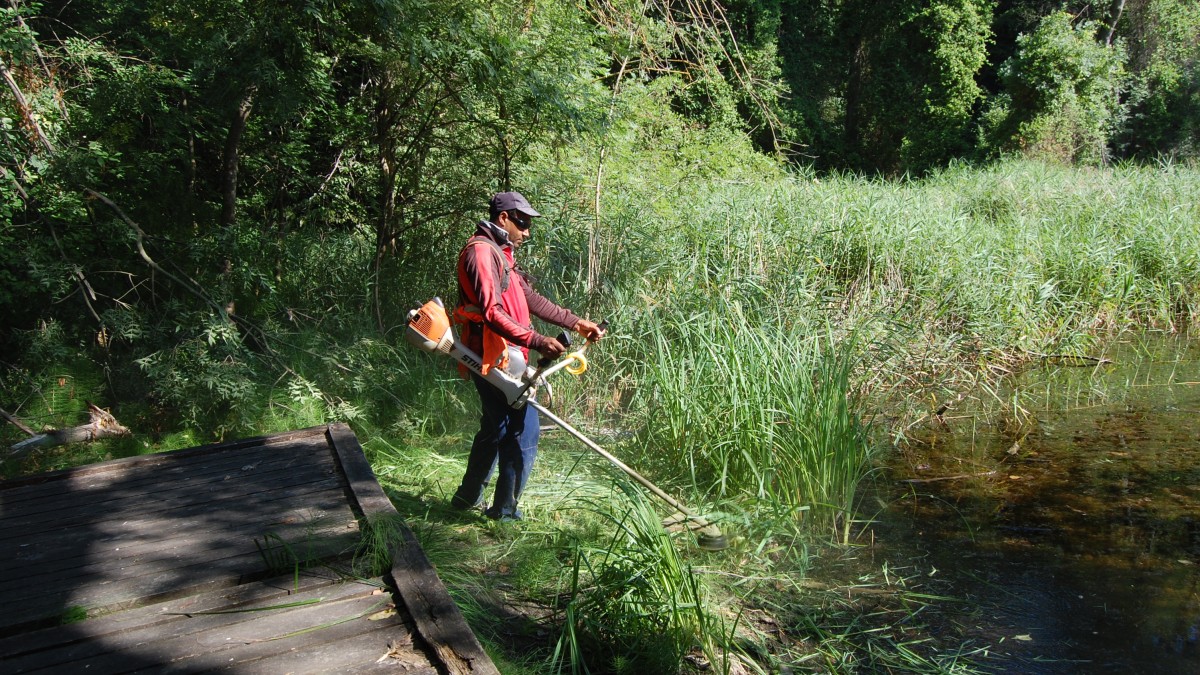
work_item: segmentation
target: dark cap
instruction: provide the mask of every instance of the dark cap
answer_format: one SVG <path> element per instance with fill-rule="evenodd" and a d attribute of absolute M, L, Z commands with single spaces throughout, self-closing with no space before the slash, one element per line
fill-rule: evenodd
<path fill-rule="evenodd" d="M 517 210 L 526 215 L 533 217 L 538 217 L 542 215 L 531 207 L 527 199 L 518 192 L 512 191 L 508 192 L 502 192 L 495 194 L 489 202 L 490 212 L 493 216 L 502 212 L 512 210 Z"/>

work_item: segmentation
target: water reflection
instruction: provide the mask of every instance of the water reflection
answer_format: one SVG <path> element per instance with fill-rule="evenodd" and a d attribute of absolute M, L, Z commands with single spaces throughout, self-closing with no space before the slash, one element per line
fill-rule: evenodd
<path fill-rule="evenodd" d="M 1200 673 L 1200 343 L 1144 337 L 1124 342 L 1105 355 L 1112 363 L 1083 367 L 1059 363 L 1015 376 L 993 399 L 947 415 L 946 424 L 911 442 L 891 468 L 887 511 L 879 521 L 877 556 L 907 556 L 943 573 L 950 594 L 968 601 L 959 616 L 949 618 L 965 636 L 993 645 L 1001 671 L 1034 673 L 1103 672 Z"/>

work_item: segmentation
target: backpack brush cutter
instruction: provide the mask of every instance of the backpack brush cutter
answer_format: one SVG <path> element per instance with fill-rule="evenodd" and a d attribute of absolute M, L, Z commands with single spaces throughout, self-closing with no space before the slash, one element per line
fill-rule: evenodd
<path fill-rule="evenodd" d="M 695 533 L 699 548 L 712 551 L 726 549 L 728 542 L 717 526 L 691 510 L 534 400 L 539 386 L 545 384 L 548 388 L 545 378 L 562 369 L 579 375 L 586 367 L 586 360 L 583 354 L 586 344 L 578 350 L 565 355 L 557 364 L 543 359 L 537 368 L 529 367 L 521 377 L 515 377 L 499 368 L 490 368 L 484 375 L 480 356 L 460 343 L 457 339 L 442 301 L 435 297 L 419 308 L 409 311 L 406 337 L 409 342 L 426 352 L 445 355 L 481 377 L 504 394 L 510 406 L 516 409 L 529 405 L 629 476 L 678 512 L 663 521 L 664 527 L 684 526 Z M 569 347 L 569 341 L 564 334 L 558 339 Z"/>

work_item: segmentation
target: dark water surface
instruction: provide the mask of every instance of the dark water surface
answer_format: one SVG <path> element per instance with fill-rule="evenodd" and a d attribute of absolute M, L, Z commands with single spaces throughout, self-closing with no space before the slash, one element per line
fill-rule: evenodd
<path fill-rule="evenodd" d="M 951 605 L 944 624 L 979 645 L 990 645 L 985 665 L 999 672 L 1044 673 L 1200 673 L 1200 342 L 1142 337 L 1117 344 L 1101 355 L 1113 363 L 1081 365 L 1059 361 L 1012 378 L 1005 389 L 977 403 L 976 410 L 951 410 L 945 424 L 908 445 L 884 480 L 887 508 L 877 518 L 874 556 L 912 564 L 926 580 L 937 579 L 945 594 L 962 600 Z"/>

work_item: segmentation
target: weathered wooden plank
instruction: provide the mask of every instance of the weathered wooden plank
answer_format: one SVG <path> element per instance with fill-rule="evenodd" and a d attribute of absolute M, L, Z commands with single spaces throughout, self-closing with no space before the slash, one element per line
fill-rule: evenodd
<path fill-rule="evenodd" d="M 242 439 L 230 442 L 199 446 L 192 448 L 119 459 L 4 481 L 5 489 L 12 489 L 72 478 L 127 471 L 135 467 L 148 467 L 174 463 L 181 459 L 257 446 L 277 446 L 309 438 L 324 438 L 326 427 L 320 426 L 280 434 Z"/>
<path fill-rule="evenodd" d="M 136 576 L 108 581 L 80 580 L 48 589 L 34 589 L 15 598 L 4 597 L 0 602 L 0 636 L 56 620 L 67 607 L 86 607 L 90 613 L 100 614 L 118 611 L 219 588 L 233 586 L 261 579 L 275 572 L 266 568 L 261 556 L 255 551 Z M 358 532 L 319 538 L 306 553 L 314 560 L 337 557 L 354 548 L 358 541 Z"/>
<path fill-rule="evenodd" d="M 347 550 L 357 544 L 360 535 L 356 527 L 350 527 L 350 521 L 343 519 L 298 534 L 298 538 L 281 542 L 272 538 L 269 542 L 249 536 L 213 539 L 205 546 L 179 547 L 174 550 L 152 552 L 143 558 L 114 562 L 100 559 L 70 570 L 68 574 L 27 576 L 24 583 L 6 580 L 0 595 L 0 607 L 40 596 L 46 587 L 62 586 L 64 580 L 84 581 L 90 587 L 97 590 L 120 584 L 139 584 L 139 579 L 177 576 L 192 568 L 199 568 L 204 576 L 251 573 L 269 567 L 263 553 L 275 560 L 314 560 L 327 557 L 330 549 L 328 542 L 337 541 Z M 89 606 L 101 606 L 88 603 L 77 603 Z M 47 586 L 38 582 L 49 580 Z M 308 555 L 316 552 L 324 555 Z"/>
<path fill-rule="evenodd" d="M 143 457 L 178 456 L 176 461 L 165 463 L 151 463 L 125 466 L 124 470 L 62 475 L 56 480 L 27 485 L 0 482 L 0 505 L 6 508 L 32 504 L 42 500 L 53 500 L 68 492 L 91 491 L 105 491 L 115 486 L 128 487 L 135 491 L 161 484 L 171 484 L 180 479 L 236 474 L 244 467 L 260 464 L 274 466 L 295 465 L 330 456 L 327 441 L 319 436 L 297 440 L 283 445 L 259 445 L 228 449 L 214 450 L 199 455 L 187 456 L 187 451 L 166 452 Z"/>
<path fill-rule="evenodd" d="M 366 459 L 361 446 L 352 431 L 347 425 L 340 423 L 329 425 L 327 434 L 328 440 L 334 451 L 339 465 L 347 482 L 352 497 L 360 512 L 368 517 L 377 516 L 399 516 L 397 512 L 379 484 L 372 469 Z"/>
<path fill-rule="evenodd" d="M 0 538 L 6 539 L 27 531 L 37 532 L 40 526 L 50 523 L 57 528 L 136 517 L 140 511 L 158 513 L 169 509 L 187 513 L 188 508 L 204 510 L 213 502 L 225 500 L 268 499 L 273 499 L 269 493 L 275 490 L 319 484 L 332 487 L 342 485 L 334 467 L 309 467 L 295 472 L 283 472 L 255 478 L 234 479 L 213 484 L 183 485 L 173 486 L 156 493 L 148 492 L 140 495 L 106 499 L 101 495 L 79 493 L 74 509 L 57 509 L 51 513 L 8 511 L 0 524 Z"/>
<path fill-rule="evenodd" d="M 354 662 L 377 659 L 385 653 L 388 640 L 406 635 L 407 631 L 399 615 L 373 621 L 369 617 L 385 611 L 392 603 L 389 595 L 358 594 L 291 609 L 261 612 L 252 619 L 206 625 L 204 629 L 164 639 L 152 635 L 139 643 L 122 648 L 120 652 L 71 661 L 70 667 L 77 672 L 100 673 L 153 672 L 157 673 L 186 672 L 192 673 L 234 666 L 240 671 L 248 664 L 299 652 L 315 655 L 328 651 L 343 652 L 339 657 Z M 347 638 L 357 641 L 350 650 L 346 649 Z M 130 659 L 139 665 L 130 669 Z M 333 650 L 323 648 L 333 643 Z M 320 668 L 325 672 L 336 669 Z M 290 670 L 271 670 L 276 673 Z"/>
<path fill-rule="evenodd" d="M 234 535 L 261 538 L 269 532 L 288 540 L 308 527 L 336 518 L 358 526 L 341 490 L 324 489 L 304 495 L 305 506 L 296 506 L 293 500 L 244 503 L 241 507 L 252 508 L 259 517 L 226 522 L 208 519 L 177 518 L 174 512 L 164 512 L 153 518 L 128 519 L 117 522 L 101 521 L 93 527 L 74 527 L 42 537 L 30 538 L 0 545 L 0 593 L 4 593 L 5 584 L 28 575 L 57 574 L 90 564 L 91 558 L 101 557 L 110 564 L 148 555 L 156 551 L 169 551 L 203 544 L 207 540 Z"/>
<path fill-rule="evenodd" d="M 377 481 L 353 432 L 344 423 L 329 426 L 328 437 L 335 451 L 353 497 L 367 521 L 388 520 L 400 531 L 401 539 L 393 549 L 390 583 L 394 584 L 403 603 L 412 615 L 418 634 L 436 654 L 442 665 L 450 674 L 498 675 L 498 671 L 479 643 L 428 560 L 411 530 L 400 520 L 399 515 Z"/>
<path fill-rule="evenodd" d="M 58 490 L 35 499 L 3 504 L 3 513 L 9 527 L 29 522 L 52 520 L 77 510 L 83 500 L 96 509 L 107 511 L 117 508 L 128 508 L 127 504 L 148 503 L 177 498 L 181 495 L 196 494 L 224 485 L 273 483 L 282 479 L 286 482 L 290 475 L 317 477 L 335 470 L 327 447 L 321 452 L 270 458 L 257 455 L 236 458 L 236 462 L 197 474 L 186 472 L 168 476 L 120 474 L 130 480 L 84 487 L 67 483 L 57 484 Z M 114 474 L 105 474 L 110 479 Z"/>
<path fill-rule="evenodd" d="M 423 552 L 412 531 L 404 526 L 403 541 L 393 549 L 393 562 L 389 581 L 394 584 L 412 614 L 419 633 L 451 674 L 498 675 L 498 671 L 481 646 Z"/>
<path fill-rule="evenodd" d="M 220 670 L 224 672 L 235 672 L 241 675 L 277 675 L 281 673 L 292 675 L 323 675 L 329 673 L 362 672 L 373 665 L 369 672 L 386 673 L 402 673 L 406 675 L 432 675 L 440 672 L 431 664 L 428 656 L 416 650 L 405 651 L 400 659 L 388 656 L 394 643 L 396 631 L 386 625 L 369 632 L 353 634 L 340 641 L 305 646 L 267 658 L 242 663 L 230 664 Z"/>
<path fill-rule="evenodd" d="M 125 530 L 107 534 L 108 527 L 97 528 L 104 532 L 81 530 L 69 532 L 59 539 L 41 539 L 16 547 L 18 552 L 11 558 L 0 563 L 0 597 L 10 593 L 13 588 L 41 583 L 42 579 L 67 574 L 88 577 L 106 577 L 111 571 L 137 565 L 173 560 L 203 560 L 215 550 L 231 542 L 239 542 L 245 551 L 257 550 L 256 544 L 267 544 L 280 540 L 291 543 L 302 542 L 312 534 L 340 529 L 357 529 L 357 522 L 339 494 L 327 490 L 309 495 L 307 506 L 299 507 L 287 502 L 279 502 L 281 507 L 292 506 L 287 512 L 265 511 L 262 523 L 248 520 L 225 523 L 208 521 L 193 528 L 173 526 L 169 513 L 163 518 L 128 523 Z M 0 546 L 0 553 L 10 552 Z"/>
<path fill-rule="evenodd" d="M 26 630 L 75 605 L 113 614 L 62 627 L 0 639 L 0 651 L 29 635 L 16 656 L 45 671 L 123 672 L 134 669 L 157 672 L 186 672 L 233 667 L 239 672 L 318 672 L 404 668 L 409 673 L 495 673 L 494 668 L 375 478 L 352 432 L 343 424 L 292 433 L 111 462 L 0 485 L 0 636 Z M 334 557 L 358 543 L 358 530 L 304 526 L 294 521 L 302 506 L 314 507 L 313 495 L 348 524 L 354 516 L 373 522 L 386 521 L 404 535 L 394 555 L 392 576 L 400 580 L 390 600 L 399 603 L 397 616 L 369 621 L 369 606 L 357 615 L 336 616 L 339 603 L 349 607 L 381 596 L 271 610 L 264 613 L 208 614 L 181 619 L 159 609 L 170 604 L 216 607 L 227 597 L 243 603 L 309 597 L 300 588 L 271 590 L 250 582 L 269 573 L 256 547 L 254 537 L 271 529 L 282 537 L 303 531 L 313 544 L 315 556 Z M 58 567 L 52 570 L 29 557 L 4 555 L 31 543 Z M 71 499 L 91 509 L 71 517 Z M 13 661 L 0 655 L 0 671 L 8 672 Z M 415 649 L 406 622 L 418 632 Z M 56 493 L 73 492 L 65 504 Z M 415 605 L 423 611 L 420 619 L 410 613 Z M 13 570 L 22 581 L 12 585 Z M 425 655 L 420 646 L 433 645 Z"/>
<path fill-rule="evenodd" d="M 14 529 L 44 523 L 68 523 L 90 516 L 91 520 L 111 514 L 123 515 L 141 510 L 159 510 L 163 508 L 174 508 L 252 493 L 275 486 L 285 487 L 290 485 L 321 481 L 341 483 L 332 461 L 314 456 L 297 458 L 295 466 L 282 463 L 260 466 L 251 471 L 222 472 L 204 476 L 179 476 L 138 485 L 123 485 L 86 490 L 66 489 L 54 499 L 42 499 L 5 507 L 0 525 L 0 536 Z"/>
<path fill-rule="evenodd" d="M 75 505 L 63 504 L 46 511 L 23 512 L 9 509 L 0 524 L 0 541 L 39 532 L 49 526 L 58 529 L 76 526 L 84 526 L 97 522 L 136 518 L 139 513 L 160 513 L 166 510 L 185 512 L 189 508 L 202 510 L 214 502 L 261 498 L 257 496 L 275 489 L 311 485 L 339 486 L 341 481 L 333 474 L 333 468 L 309 467 L 302 470 L 263 475 L 252 479 L 232 480 L 208 484 L 187 484 L 169 487 L 159 492 L 146 492 L 139 496 L 125 495 L 116 496 L 91 493 L 77 493 Z"/>
<path fill-rule="evenodd" d="M 260 629 L 246 628 L 273 614 L 275 625 L 285 622 L 295 608 L 318 608 L 328 614 L 339 612 L 339 603 L 359 601 L 374 590 L 372 586 L 351 582 L 308 587 L 304 591 L 278 597 L 266 597 L 251 603 L 221 603 L 209 610 L 189 608 L 190 614 L 168 616 L 169 620 L 129 627 L 99 635 L 93 631 L 89 621 L 55 630 L 61 642 L 35 650 L 29 650 L 0 662 L 6 670 L 17 671 L 70 666 L 72 670 L 87 668 L 90 673 L 139 653 L 144 646 L 152 645 L 154 650 L 168 649 L 173 658 L 186 656 L 188 649 L 200 648 L 199 642 L 207 635 L 210 639 L 214 631 L 234 633 Z M 178 640 L 190 637 L 192 644 L 182 649 L 170 644 L 170 640 Z M 313 603 L 290 608 L 269 609 L 297 603 Z M 309 612 L 306 617 L 320 616 L 319 612 Z M 253 584 L 252 588 L 261 588 L 261 584 Z M 305 621 L 303 616 L 292 621 Z M 217 647 L 234 646 L 222 644 Z"/>
<path fill-rule="evenodd" d="M 284 486 L 274 491 L 266 489 L 234 495 L 221 499 L 124 511 L 119 510 L 93 515 L 90 521 L 79 520 L 69 524 L 22 528 L 20 536 L 0 538 L 0 570 L 4 569 L 4 556 L 10 554 L 19 558 L 31 548 L 47 552 L 59 549 L 78 550 L 83 546 L 108 548 L 108 544 L 131 546 L 147 542 L 163 541 L 182 536 L 194 538 L 209 530 L 224 530 L 258 525 L 263 530 L 311 520 L 319 514 L 334 511 L 353 514 L 340 483 L 327 479 Z M 311 512 L 310 517 L 303 517 L 306 510 Z"/>
<path fill-rule="evenodd" d="M 0 588 L 0 633 L 56 618 L 67 608 L 75 606 L 112 610 L 212 586 L 223 587 L 263 575 L 267 566 L 254 543 L 256 537 L 281 528 L 274 524 L 296 510 L 296 501 L 311 508 L 325 506 L 326 515 L 350 525 L 353 518 L 326 438 L 312 431 L 292 436 L 288 443 L 302 443 L 306 453 L 296 471 L 288 457 L 277 476 L 267 476 L 266 485 L 235 480 L 219 486 L 176 485 L 170 505 L 154 505 L 154 496 L 123 490 L 134 498 L 98 507 L 94 501 L 73 497 L 88 515 L 74 531 L 48 527 L 16 532 L 25 536 L 0 543 L 0 568 L 27 564 L 40 543 L 60 546 L 56 562 L 4 570 Z M 289 446 L 269 438 L 267 443 L 239 443 L 168 454 L 178 465 L 196 459 L 213 460 L 218 453 L 251 453 L 253 463 L 270 458 L 262 455 L 264 445 L 277 449 Z M 311 534 L 329 539 L 316 546 L 310 557 L 325 557 L 342 553 L 357 542 L 357 533 L 340 527 L 324 528 L 317 526 Z M 120 476 L 119 472 L 97 470 L 59 473 L 60 485 L 34 480 L 32 486 L 44 491 L 69 489 L 70 480 Z M 116 531 L 113 541 L 126 543 L 127 552 L 102 554 L 94 542 L 106 527 Z M 138 462 L 116 462 L 136 473 L 164 474 L 164 466 L 143 456 Z M 304 472 L 317 482 L 271 492 L 270 483 L 288 483 Z M 90 540 L 77 556 L 62 555 L 62 547 Z M 20 522 L 9 509 L 0 524 Z M 131 511 L 111 507 L 122 503 L 135 507 Z M 150 513 L 142 502 L 149 502 L 159 511 Z M 128 519 L 140 510 L 147 517 Z M 293 545 L 303 549 L 303 542 L 292 538 Z M 177 583 L 187 582 L 170 590 L 163 586 Z M 198 528 L 196 523 L 209 523 L 209 528 Z M 219 472 L 233 465 L 217 465 Z"/>
<path fill-rule="evenodd" d="M 325 612 L 320 625 L 315 617 L 309 617 L 303 622 L 292 621 L 290 625 L 264 630 L 265 626 L 255 626 L 257 635 L 278 635 L 316 625 L 325 626 L 297 637 L 244 644 L 229 650 L 198 650 L 186 659 L 174 661 L 156 672 L 196 672 L 206 670 L 228 669 L 243 673 L 293 673 L 306 672 L 321 673 L 338 672 L 347 665 L 375 661 L 387 653 L 389 642 L 412 641 L 401 615 L 374 620 L 368 617 L 384 612 L 391 603 L 391 597 L 384 595 L 385 602 L 362 602 L 356 606 L 339 608 L 337 613 Z M 429 665 L 429 657 L 414 649 L 409 653 L 425 665 Z"/>
<path fill-rule="evenodd" d="M 0 542 L 0 552 L 24 547 L 31 542 L 43 543 L 66 536 L 101 538 L 114 537 L 161 539 L 177 536 L 179 532 L 193 532 L 206 524 L 230 526 L 259 519 L 266 526 L 283 522 L 283 515 L 295 508 L 331 495 L 337 495 L 343 491 L 336 481 L 326 480 L 283 486 L 276 490 L 256 489 L 252 492 L 233 493 L 221 499 L 161 506 L 156 509 L 123 512 L 119 510 L 91 515 L 88 521 L 77 519 L 69 524 L 12 528 Z M 349 505 L 341 494 L 342 510 L 350 510 Z"/>
<path fill-rule="evenodd" d="M 303 458 L 298 466 L 274 466 L 267 471 L 248 473 L 218 474 L 214 477 L 182 477 L 166 478 L 140 486 L 112 486 L 102 489 L 80 490 L 65 489 L 58 498 L 26 508 L 22 504 L 4 509 L 4 519 L 11 521 L 10 527 L 38 520 L 48 520 L 45 514 L 54 513 L 49 519 L 58 520 L 78 509 L 80 501 L 87 500 L 89 507 L 102 508 L 105 514 L 117 508 L 134 508 L 143 503 L 177 502 L 189 496 L 194 496 L 189 503 L 214 500 L 222 490 L 257 491 L 277 485 L 283 486 L 327 480 L 340 481 L 331 462 L 318 456 Z"/>
<path fill-rule="evenodd" d="M 192 518 L 191 523 L 174 523 L 170 517 L 125 521 L 121 523 L 100 523 L 94 528 L 78 528 L 67 530 L 58 538 L 42 536 L 0 547 L 0 556 L 8 556 L 8 560 L 0 559 L 0 588 L 18 576 L 54 573 L 89 564 L 99 559 L 113 563 L 146 555 L 159 550 L 201 545 L 208 540 L 238 536 L 261 539 L 271 533 L 287 538 L 295 532 L 336 520 L 358 526 L 343 496 L 327 489 L 307 494 L 303 502 L 281 500 L 261 505 L 262 520 L 221 521 L 215 518 Z"/>
<path fill-rule="evenodd" d="M 393 655 L 389 655 L 388 659 L 381 659 L 365 664 L 353 664 L 337 670 L 340 675 L 355 675 L 359 673 L 400 673 L 404 675 L 441 675 L 442 671 L 434 666 L 422 667 L 409 663 L 406 652 Z"/>
<path fill-rule="evenodd" d="M 303 570 L 298 574 L 286 574 L 259 582 L 211 591 L 104 616 L 91 618 L 86 621 L 36 630 L 0 639 L 0 670 L 10 670 L 3 661 L 45 650 L 59 650 L 63 647 L 85 641 L 102 640 L 118 634 L 185 620 L 202 612 L 279 604 L 319 594 L 321 589 L 341 581 L 342 577 L 324 568 Z"/>

